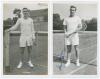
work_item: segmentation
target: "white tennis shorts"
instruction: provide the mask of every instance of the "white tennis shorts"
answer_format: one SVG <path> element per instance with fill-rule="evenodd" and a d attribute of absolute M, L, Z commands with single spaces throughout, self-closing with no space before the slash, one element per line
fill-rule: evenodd
<path fill-rule="evenodd" d="M 19 45 L 21 47 L 32 46 L 33 44 L 33 40 L 32 36 L 20 36 Z"/>
<path fill-rule="evenodd" d="M 68 37 L 69 38 L 65 37 L 65 45 L 79 45 L 79 36 L 77 32 L 76 34 L 74 34 Z"/>

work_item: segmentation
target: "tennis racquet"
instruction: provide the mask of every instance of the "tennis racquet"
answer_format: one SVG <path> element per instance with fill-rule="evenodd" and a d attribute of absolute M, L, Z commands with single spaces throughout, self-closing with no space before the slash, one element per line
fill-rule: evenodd
<path fill-rule="evenodd" d="M 65 32 L 64 35 L 64 48 L 61 52 L 60 56 L 61 62 L 61 64 L 59 66 L 59 70 L 62 70 L 62 66 L 64 61 L 64 58 L 66 50 L 65 49 L 66 49 L 65 46 Z"/>
<path fill-rule="evenodd" d="M 37 40 L 38 36 L 38 32 L 35 33 L 35 38 L 34 45 L 37 46 L 37 44 L 38 38 Z"/>

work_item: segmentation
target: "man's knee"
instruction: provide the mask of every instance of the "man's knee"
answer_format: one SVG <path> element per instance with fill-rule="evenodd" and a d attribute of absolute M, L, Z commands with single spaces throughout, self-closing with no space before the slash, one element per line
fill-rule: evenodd
<path fill-rule="evenodd" d="M 79 48 L 78 45 L 74 45 L 75 50 L 77 50 L 78 52 Z"/>
<path fill-rule="evenodd" d="M 69 49 L 67 49 L 67 52 L 70 53 L 72 51 Z"/>
<path fill-rule="evenodd" d="M 71 51 L 71 45 L 67 45 L 67 52 L 70 53 Z"/>
<path fill-rule="evenodd" d="M 27 46 L 29 54 L 32 50 L 32 46 Z"/>

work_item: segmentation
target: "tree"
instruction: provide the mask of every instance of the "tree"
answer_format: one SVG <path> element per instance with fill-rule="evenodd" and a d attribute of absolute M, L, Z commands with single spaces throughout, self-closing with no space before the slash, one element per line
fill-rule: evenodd
<path fill-rule="evenodd" d="M 56 30 L 63 30 L 63 20 L 60 19 L 60 15 L 58 14 L 53 14 L 53 29 Z"/>
<path fill-rule="evenodd" d="M 97 18 L 93 18 L 90 20 L 86 20 L 87 27 L 86 31 L 97 31 Z"/>
<path fill-rule="evenodd" d="M 3 21 L 3 26 L 4 28 L 3 27 L 4 30 L 10 28 L 13 24 L 13 20 L 10 18 L 7 19 Z"/>

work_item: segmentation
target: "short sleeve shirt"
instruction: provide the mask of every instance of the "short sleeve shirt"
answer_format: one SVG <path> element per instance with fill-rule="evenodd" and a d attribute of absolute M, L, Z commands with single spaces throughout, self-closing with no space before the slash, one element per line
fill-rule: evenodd
<path fill-rule="evenodd" d="M 27 35 L 32 35 L 33 31 L 32 29 L 33 25 L 33 20 L 30 18 L 27 19 L 21 18 L 19 19 L 18 19 L 17 23 L 20 24 L 21 34 L 22 35 L 29 36 Z"/>
<path fill-rule="evenodd" d="M 69 32 L 77 29 L 79 24 L 81 24 L 81 20 L 80 17 L 76 16 L 72 17 L 69 17 L 64 19 L 63 25 L 67 25 L 67 32 Z"/>

